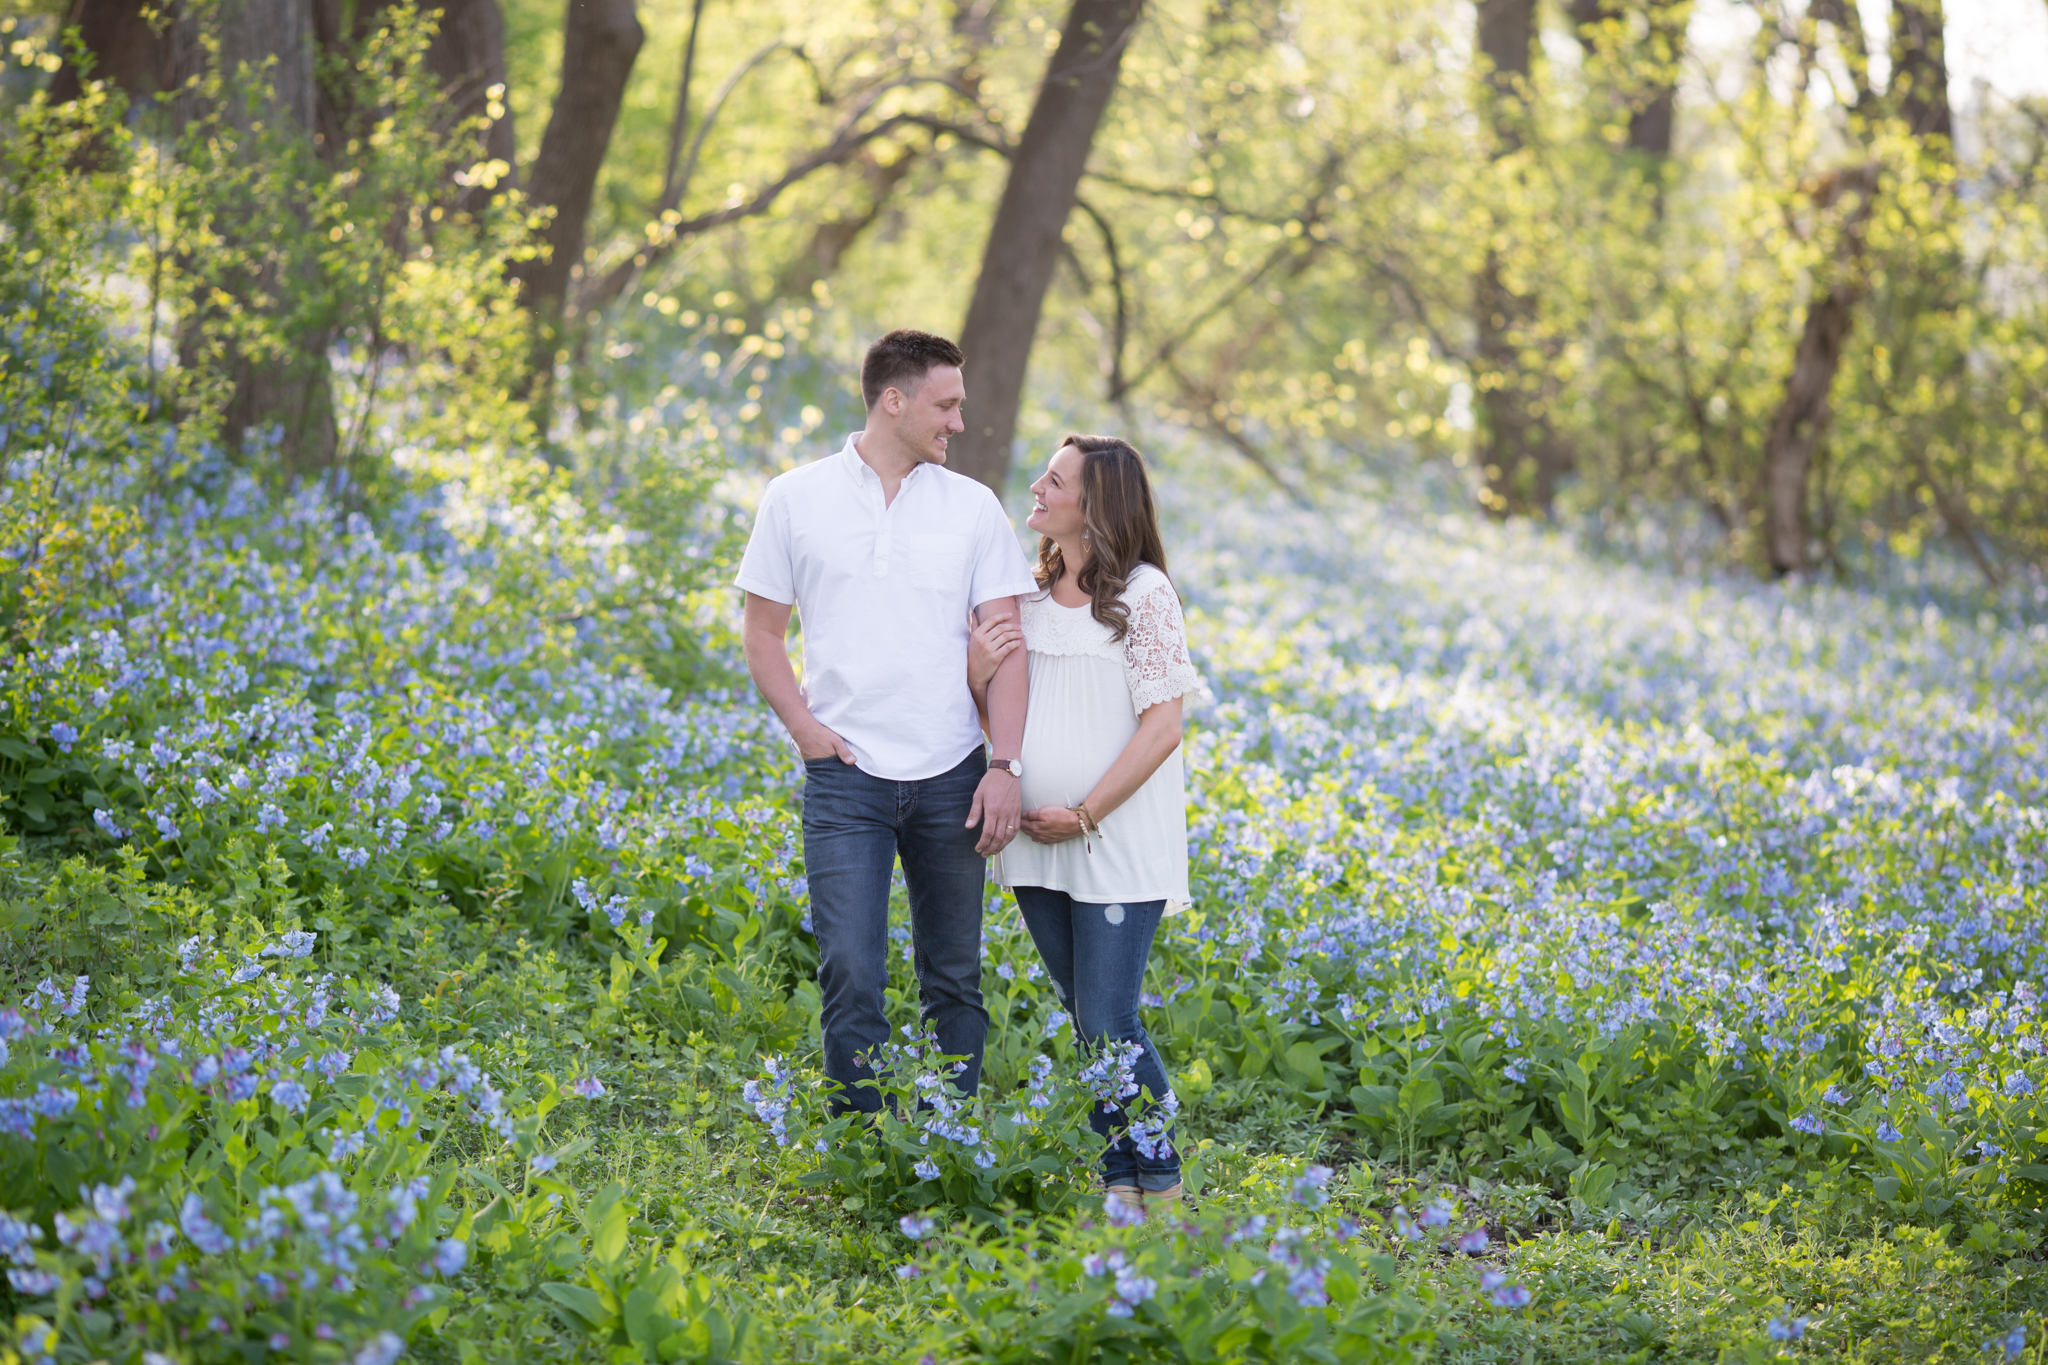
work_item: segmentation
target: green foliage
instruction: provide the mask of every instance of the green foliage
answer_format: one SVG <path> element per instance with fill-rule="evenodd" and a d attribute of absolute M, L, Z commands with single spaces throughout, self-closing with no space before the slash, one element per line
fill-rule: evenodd
<path fill-rule="evenodd" d="M 872 1217 L 933 1213 L 950 1221 L 961 1216 L 992 1225 L 1067 1211 L 1090 1185 L 1092 1159 L 1099 1145 L 1087 1123 L 1095 1094 L 1054 1075 L 1080 1070 L 1071 1046 L 1037 1054 L 1027 1094 L 1005 1105 L 981 1096 L 964 1097 L 951 1084 L 959 1058 L 944 1056 L 928 1032 L 884 1047 L 872 1087 L 883 1103 L 876 1114 L 803 1112 L 796 1130 L 778 1135 L 778 1141 L 815 1149 L 823 1157 L 801 1183 L 835 1192 L 846 1211 Z M 790 1106 L 794 1077 L 771 1064 L 765 1088 L 757 1082 L 748 1095 L 764 1118 Z M 804 1093 L 822 1097 L 824 1087 L 808 1084 Z M 990 1092 L 1001 1095 L 1006 1090 L 991 1078 Z"/>
<path fill-rule="evenodd" d="M 257 445 L 271 440 L 261 382 L 298 384 L 308 396 L 291 421 L 333 429 L 332 454 L 308 465 L 303 453 L 330 443 L 316 433 L 286 433 L 296 474 L 376 485 L 396 449 L 519 448 L 533 436 L 521 401 L 527 329 L 505 266 L 531 256 L 533 224 L 515 192 L 498 195 L 477 213 L 457 208 L 453 177 L 478 185 L 503 173 L 473 156 L 478 124 L 450 125 L 423 57 L 434 26 L 411 5 L 393 6 L 359 52 L 325 62 L 319 78 L 342 123 L 322 149 L 274 107 L 273 72 L 228 65 L 211 5 L 185 19 L 207 60 L 185 87 L 134 110 L 96 83 L 82 99 L 54 108 L 38 98 L 12 110 L 0 141 L 0 190 L 10 248 L 0 274 L 6 357 L 0 364 L 0 456 L 150 447 L 189 455 L 230 425 L 255 420 Z M 153 432 L 141 423 L 176 418 Z"/>
<path fill-rule="evenodd" d="M 445 1315 L 434 1280 L 463 1268 L 470 1218 L 449 1200 L 464 1167 L 533 1154 L 557 1095 L 500 1094 L 465 1055 L 420 1056 L 394 1027 L 398 1000 L 388 990 L 313 972 L 310 933 L 270 934 L 244 916 L 231 916 L 219 950 L 206 931 L 188 937 L 173 957 L 159 938 L 124 966 L 148 996 L 120 984 L 88 1015 L 88 977 L 60 986 L 46 979 L 0 1021 L 10 1049 L 7 1150 L 0 1154 L 0 1220 L 24 1337 L 46 1323 L 69 1353 L 130 1357 L 143 1349 L 196 1340 L 197 1359 L 238 1360 L 250 1348 L 284 1359 L 317 1360 L 360 1348 L 392 1356 L 417 1325 Z M 133 877 L 61 898 L 89 877 L 67 869 L 45 902 L 52 929 L 166 924 L 156 891 Z M 67 1046 L 48 1040 L 62 1017 L 87 1025 Z M 58 1245 L 38 1251 L 32 1224 L 55 1225 Z"/>
<path fill-rule="evenodd" d="M 127 186 L 118 163 L 110 166 L 103 152 L 119 128 L 124 108 L 120 98 L 97 89 L 88 98 L 60 108 L 29 105 L 0 142 L 0 415 L 0 468 L 47 448 L 122 449 L 137 436 L 136 421 L 149 402 L 112 335 L 116 313 L 102 294 L 106 225 L 123 210 Z"/>
<path fill-rule="evenodd" d="M 611 1348 L 613 1356 L 657 1362 L 704 1362 L 709 1365 L 765 1359 L 751 1316 L 741 1307 L 729 1315 L 721 1309 L 715 1281 L 692 1267 L 684 1239 L 678 1238 L 666 1253 L 635 1247 L 631 1234 L 650 1231 L 630 1218 L 628 1192 L 617 1184 L 600 1189 L 578 1213 L 590 1250 L 576 1259 L 576 1280 L 543 1283 L 541 1290 L 568 1324 Z"/>
<path fill-rule="evenodd" d="M 2041 433 L 2031 417 L 2042 351 L 2039 117 L 2027 99 L 1991 93 L 1967 112 L 1966 158 L 1908 135 L 1884 89 L 1857 105 L 1847 31 L 1798 12 L 1739 37 L 1674 3 L 1542 11 L 1547 36 L 1580 57 L 1553 61 L 1539 42 L 1517 149 L 1497 156 L 1466 61 L 1470 15 L 1382 3 L 1305 9 L 1154 6 L 1122 59 L 1120 89 L 1095 140 L 1036 350 L 1018 460 L 1104 401 L 1168 442 L 1192 429 L 1236 450 L 1305 497 L 1365 466 L 1393 490 L 1470 499 L 1484 483 L 1485 391 L 1512 386 L 1569 476 L 1556 510 L 1621 542 L 1758 563 L 1763 453 L 1815 283 L 1842 277 L 1858 300 L 1806 494 L 1818 560 L 1855 573 L 1946 541 L 1996 577 L 2039 559 Z M 688 128 L 706 139 L 680 218 L 743 203 L 840 128 L 911 110 L 919 121 L 793 186 L 771 212 L 700 232 L 671 255 L 658 202 L 687 10 L 652 13 L 593 226 L 594 278 L 646 256 L 630 287 L 600 305 L 572 362 L 585 413 L 681 429 L 708 424 L 770 466 L 802 456 L 823 414 L 850 408 L 846 384 L 810 365 L 774 364 L 791 337 L 851 358 L 877 318 L 947 328 L 963 314 L 1003 171 L 1066 9 L 1027 4 L 970 24 L 898 4 L 854 5 L 827 17 L 766 0 L 703 21 Z M 522 129 L 536 142 L 551 88 L 553 7 L 513 5 Z M 1506 321 L 1512 364 L 1485 363 L 1475 350 L 1474 275 L 1490 256 L 1527 312 Z M 1867 163 L 1881 176 L 1863 258 L 1844 265 L 1840 173 Z M 1670 154 L 1630 145 L 1630 123 L 1681 73 Z M 867 80 L 903 86 L 858 118 Z M 736 79 L 713 120 L 709 96 Z"/>
<path fill-rule="evenodd" d="M 1413 1229 L 1405 1211 L 1383 1220 L 1358 1203 L 1315 1216 L 1281 1203 L 1270 1212 L 1198 1215 L 1155 1232 L 1088 1224 L 1022 1239 L 959 1231 L 933 1246 L 940 1253 L 916 1268 L 940 1282 L 949 1317 L 924 1338 L 933 1358 L 997 1362 L 1052 1362 L 1086 1359 L 1120 1362 L 1201 1360 L 1228 1361 L 1414 1362 L 1429 1359 L 1437 1335 L 1425 1325 L 1431 1293 L 1417 1284 L 1416 1266 L 1398 1253 L 1409 1240 L 1396 1224 Z"/>

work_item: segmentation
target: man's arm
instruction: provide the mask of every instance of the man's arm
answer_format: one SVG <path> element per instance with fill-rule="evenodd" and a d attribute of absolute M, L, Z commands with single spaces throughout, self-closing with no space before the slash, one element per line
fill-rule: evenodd
<path fill-rule="evenodd" d="M 856 760 L 844 739 L 816 719 L 807 708 L 788 658 L 786 639 L 793 606 L 749 592 L 746 596 L 743 629 L 743 652 L 753 682 L 794 739 L 801 756 L 806 760 L 836 757 L 848 765 Z"/>
<path fill-rule="evenodd" d="M 994 759 L 1020 758 L 1028 700 L 1028 673 L 1024 649 L 1015 649 L 1004 659 L 987 685 L 986 697 L 987 725 Z M 966 825 L 982 827 L 977 849 L 985 857 L 1001 851 L 1017 834 L 1021 810 L 1020 781 L 1006 770 L 991 768 L 978 786 Z M 1016 597 L 1003 597 L 978 605 L 981 618 L 1003 617 L 1018 620 L 1019 610 Z"/>

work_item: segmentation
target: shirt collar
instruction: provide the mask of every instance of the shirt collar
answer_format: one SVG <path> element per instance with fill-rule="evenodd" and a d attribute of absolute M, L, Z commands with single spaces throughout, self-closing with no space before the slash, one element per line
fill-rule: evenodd
<path fill-rule="evenodd" d="M 865 432 L 857 431 L 848 435 L 838 457 L 849 476 L 860 487 L 871 482 L 879 487 L 880 477 L 861 456 L 857 448 L 857 442 Z M 920 462 L 907 471 L 899 490 L 920 473 L 924 465 Z"/>
<path fill-rule="evenodd" d="M 863 432 L 856 431 L 848 435 L 838 457 L 848 476 L 858 484 L 872 478 L 878 482 L 879 478 L 860 456 L 856 444 Z"/>

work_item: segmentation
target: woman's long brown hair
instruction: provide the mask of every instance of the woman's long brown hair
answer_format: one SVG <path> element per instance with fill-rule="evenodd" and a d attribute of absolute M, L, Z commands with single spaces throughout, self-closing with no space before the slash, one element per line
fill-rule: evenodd
<path fill-rule="evenodd" d="M 1165 574 L 1166 558 L 1143 458 L 1129 443 L 1117 437 L 1069 434 L 1060 444 L 1078 449 L 1084 457 L 1080 477 L 1080 505 L 1091 554 L 1076 576 L 1077 585 L 1090 596 L 1092 615 L 1121 642 L 1129 631 L 1128 611 L 1118 598 L 1141 563 L 1149 563 Z M 1062 555 L 1055 541 L 1041 536 L 1035 578 L 1041 590 L 1049 590 L 1066 572 Z"/>

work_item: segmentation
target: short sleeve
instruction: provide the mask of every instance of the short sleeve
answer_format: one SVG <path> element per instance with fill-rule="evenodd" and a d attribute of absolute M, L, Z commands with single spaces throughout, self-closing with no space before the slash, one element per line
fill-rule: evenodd
<path fill-rule="evenodd" d="M 1178 597 L 1170 580 L 1162 573 L 1147 573 L 1136 594 L 1128 602 L 1128 630 L 1123 644 L 1125 671 L 1135 713 L 1140 715 L 1154 705 L 1202 690 L 1202 681 L 1189 655 L 1184 618 Z"/>
<path fill-rule="evenodd" d="M 746 592 L 783 604 L 795 604 L 794 571 L 781 490 L 778 480 L 770 482 L 764 493 L 734 583 Z"/>
<path fill-rule="evenodd" d="M 982 511 L 972 552 L 969 605 L 977 607 L 996 598 L 1027 596 L 1038 589 L 1015 533 L 994 495 L 983 490 Z"/>

